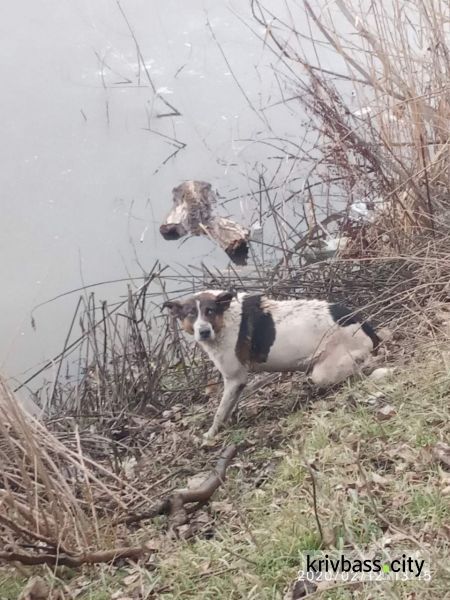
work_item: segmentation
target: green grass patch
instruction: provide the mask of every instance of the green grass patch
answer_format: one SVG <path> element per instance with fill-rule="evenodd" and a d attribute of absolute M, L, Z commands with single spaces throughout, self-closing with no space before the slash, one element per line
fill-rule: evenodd
<path fill-rule="evenodd" d="M 419 599 L 444 598 L 449 584 L 445 577 L 445 558 L 449 553 L 448 530 L 450 503 L 444 469 L 432 457 L 431 448 L 436 442 L 450 439 L 449 374 L 437 357 L 398 375 L 395 380 L 374 384 L 369 381 L 354 382 L 332 396 L 284 418 L 280 446 L 276 449 L 265 447 L 263 435 L 251 452 L 237 459 L 238 467 L 230 469 L 227 481 L 216 497 L 233 507 L 226 513 L 217 513 L 211 539 L 196 538 L 186 541 L 173 540 L 158 555 L 154 571 L 141 567 L 140 584 L 143 592 L 168 600 L 190 598 L 200 600 L 233 599 L 282 600 L 287 587 L 295 580 L 304 553 L 321 549 L 331 554 L 372 551 L 389 538 L 390 548 L 421 548 L 431 555 L 433 579 L 430 583 L 414 581 L 386 585 L 373 583 L 358 587 L 340 586 L 315 592 L 314 599 L 351 599 L 356 589 L 359 599 L 412 597 Z M 99 567 L 88 571 L 92 584 L 79 595 L 80 600 L 104 600 L 120 590 L 127 596 L 124 573 Z M 6 572 L 0 580 L 1 598 L 16 598 L 25 581 Z M 228 442 L 243 442 L 255 427 L 230 429 L 224 436 Z M 257 487 L 252 483 L 261 467 L 272 461 L 273 466 L 268 477 Z M 380 420 L 376 414 L 381 402 L 390 405 L 396 410 L 388 420 Z M 158 530 L 162 536 L 165 519 L 148 526 L 153 534 Z M 382 392 L 382 400 L 373 403 L 373 394 Z M 245 470 L 253 460 L 254 469 Z"/>

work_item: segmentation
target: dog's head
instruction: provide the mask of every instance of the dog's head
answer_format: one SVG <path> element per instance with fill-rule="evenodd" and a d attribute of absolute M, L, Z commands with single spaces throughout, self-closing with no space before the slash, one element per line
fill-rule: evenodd
<path fill-rule="evenodd" d="M 163 304 L 163 308 L 169 308 L 172 315 L 179 319 L 184 330 L 194 336 L 196 341 L 201 342 L 208 342 L 213 341 L 224 326 L 224 313 L 229 307 L 234 295 L 231 291 L 208 291 L 199 293 L 183 301 L 168 301 Z"/>

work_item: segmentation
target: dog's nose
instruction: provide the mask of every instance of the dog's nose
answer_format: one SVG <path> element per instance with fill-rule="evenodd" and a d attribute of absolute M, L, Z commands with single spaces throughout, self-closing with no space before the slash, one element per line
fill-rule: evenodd
<path fill-rule="evenodd" d="M 200 339 L 205 340 L 209 338 L 211 334 L 211 332 L 209 328 L 204 328 L 206 329 L 200 329 L 199 333 L 200 337 Z"/>

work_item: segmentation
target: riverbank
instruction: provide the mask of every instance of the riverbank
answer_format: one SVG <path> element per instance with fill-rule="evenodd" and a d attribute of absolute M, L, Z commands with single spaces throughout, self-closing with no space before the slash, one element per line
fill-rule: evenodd
<path fill-rule="evenodd" d="M 301 598 L 306 594 L 283 595 L 293 586 L 305 553 L 321 550 L 331 557 L 339 554 L 390 557 L 406 551 L 423 553 L 431 572 L 431 582 L 418 579 L 399 583 L 318 582 L 307 591 L 320 599 L 373 598 L 445 598 L 448 588 L 448 567 L 450 500 L 449 395 L 450 391 L 448 337 L 432 341 L 406 358 L 391 378 L 377 382 L 366 379 L 350 382 L 334 394 L 311 401 L 304 398 L 298 380 L 289 377 L 244 401 L 238 419 L 221 437 L 220 445 L 239 444 L 239 455 L 228 470 L 227 479 L 211 503 L 195 512 L 185 525 L 171 530 L 164 519 L 142 521 L 139 525 L 121 529 L 122 540 L 133 546 L 146 545 L 146 557 L 136 561 L 79 569 L 30 567 L 2 568 L 0 576 L 1 597 L 13 600 L 29 576 L 39 574 L 53 590 L 65 590 L 66 597 L 95 600 L 114 598 Z M 140 433 L 152 442 L 147 454 L 137 461 L 129 460 L 124 478 L 133 488 L 151 489 L 141 507 L 149 506 L 168 486 L 162 480 L 171 472 L 171 487 L 184 484 L 213 462 L 216 452 L 200 450 L 195 444 L 199 431 L 213 414 L 213 401 L 206 406 L 173 407 L 158 419 L 149 420 Z M 101 517 L 96 526 L 103 528 Z"/>
<path fill-rule="evenodd" d="M 450 65 L 445 43 L 449 8 L 445 2 L 371 3 L 367 12 L 350 0 L 344 0 L 319 13 L 307 2 L 292 6 L 287 19 L 277 19 L 256 0 L 252 5 L 255 22 L 264 32 L 262 45 L 277 56 L 274 74 L 281 86 L 284 107 L 290 111 L 296 102 L 308 118 L 291 139 L 273 137 L 268 112 L 251 107 L 266 128 L 257 142 L 270 144 L 276 154 L 256 168 L 242 197 L 257 198 L 259 239 L 250 242 L 252 274 L 232 268 L 214 272 L 202 263 L 181 273 L 156 262 L 114 302 L 99 301 L 86 286 L 68 328 L 63 349 L 38 374 L 49 373 L 45 384 L 32 391 L 43 412 L 40 422 L 23 413 L 5 382 L 0 380 L 1 556 L 0 596 L 15 598 L 26 583 L 44 588 L 41 597 L 90 599 L 167 598 L 341 599 L 404 598 L 448 598 L 450 452 L 449 407 L 450 278 L 448 88 Z M 388 330 L 375 361 L 378 366 L 396 369 L 390 378 L 375 380 L 362 376 L 322 395 L 308 389 L 299 375 L 278 375 L 254 387 L 241 404 L 237 415 L 210 447 L 200 445 L 220 396 L 219 378 L 210 363 L 160 310 L 163 301 L 209 287 L 264 292 L 275 298 L 312 297 L 340 301 L 361 311 L 379 331 Z M 320 551 L 332 558 L 340 556 L 389 562 L 403 555 L 423 562 L 432 580 L 417 577 L 401 582 L 295 580 L 306 554 Z M 319 63 L 317 43 L 328 47 L 339 67 Z M 19 390 L 33 384 L 35 374 L 31 374 Z"/>

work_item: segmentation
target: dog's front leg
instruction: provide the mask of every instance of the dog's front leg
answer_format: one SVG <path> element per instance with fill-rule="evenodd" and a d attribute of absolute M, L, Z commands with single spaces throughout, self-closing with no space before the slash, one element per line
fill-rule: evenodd
<path fill-rule="evenodd" d="M 237 377 L 229 378 L 224 377 L 224 388 L 222 398 L 215 414 L 212 426 L 203 436 L 207 439 L 211 439 L 216 435 L 223 423 L 227 420 L 237 403 L 242 391 L 245 387 L 247 380 L 247 372 L 241 372 Z"/>

